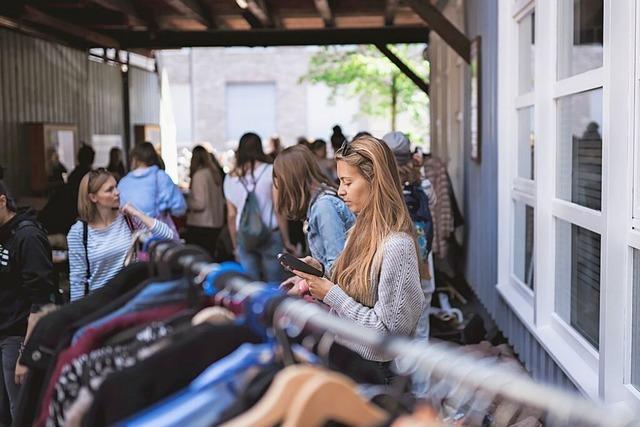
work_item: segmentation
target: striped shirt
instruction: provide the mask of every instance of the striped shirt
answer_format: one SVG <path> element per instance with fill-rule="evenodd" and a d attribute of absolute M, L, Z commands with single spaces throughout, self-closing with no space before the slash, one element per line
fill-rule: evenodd
<path fill-rule="evenodd" d="M 133 234 L 122 214 L 118 214 L 116 220 L 107 227 L 102 229 L 98 229 L 88 226 L 87 248 L 90 268 L 89 290 L 93 291 L 102 287 L 123 268 L 126 255 L 132 243 Z M 67 236 L 67 240 L 69 252 L 70 278 L 70 296 L 72 302 L 84 296 L 86 275 L 87 270 L 83 240 L 83 223 L 79 220 L 71 228 Z M 172 239 L 173 233 L 169 226 L 161 221 L 156 220 L 151 231 L 153 235 L 163 239 Z M 135 228 L 146 228 L 138 219 L 132 218 Z"/>
<path fill-rule="evenodd" d="M 425 302 L 425 297 L 422 291 L 418 266 L 418 258 L 413 238 L 405 233 L 393 233 L 384 241 L 382 265 L 377 280 L 373 280 L 372 286 L 377 289 L 375 302 L 372 307 L 365 306 L 352 298 L 339 285 L 334 285 L 326 295 L 323 301 L 330 307 L 330 312 L 341 318 L 350 320 L 372 329 L 384 335 L 397 335 L 414 336 L 417 323 L 422 313 Z M 373 348 L 337 339 L 335 340 L 350 348 L 367 360 L 380 361 L 387 361 L 392 360 L 387 355 Z"/>

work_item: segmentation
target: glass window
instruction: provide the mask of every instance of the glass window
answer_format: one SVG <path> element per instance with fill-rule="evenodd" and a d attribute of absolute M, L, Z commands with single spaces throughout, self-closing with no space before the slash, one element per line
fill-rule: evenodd
<path fill-rule="evenodd" d="M 563 79 L 593 69 L 601 67 L 603 63 L 603 0 L 558 0 L 558 78 Z"/>
<path fill-rule="evenodd" d="M 600 235 L 570 223 L 556 219 L 556 298 L 555 309 L 559 316 L 574 328 L 589 342 L 597 349 L 599 345 L 599 317 L 600 295 L 600 252 L 601 242 Z"/>
<path fill-rule="evenodd" d="M 534 87 L 535 61 L 535 13 L 531 12 L 518 22 L 518 49 L 519 63 L 518 67 L 519 73 L 519 95 L 533 91 Z"/>
<path fill-rule="evenodd" d="M 534 234 L 534 208 L 519 201 L 515 201 L 514 224 L 514 274 L 521 282 L 527 285 L 530 289 L 534 289 L 534 270 L 533 266 Z"/>
<path fill-rule="evenodd" d="M 557 197 L 596 210 L 601 210 L 602 180 L 602 88 L 563 97 L 558 100 L 557 183 Z"/>
<path fill-rule="evenodd" d="M 634 248 L 633 253 L 633 284 L 632 303 L 633 307 L 632 318 L 632 332 L 631 383 L 636 389 L 640 390 L 640 251 Z"/>
<path fill-rule="evenodd" d="M 518 176 L 522 178 L 534 180 L 534 147 L 535 143 L 534 126 L 534 107 L 526 107 L 518 110 L 518 160 L 517 162 Z"/>

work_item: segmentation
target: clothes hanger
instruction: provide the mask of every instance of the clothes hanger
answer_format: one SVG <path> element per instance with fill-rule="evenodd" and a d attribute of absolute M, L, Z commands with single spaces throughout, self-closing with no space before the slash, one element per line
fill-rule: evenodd
<path fill-rule="evenodd" d="M 158 273 L 158 266 L 161 262 L 162 257 L 165 252 L 169 249 L 180 244 L 174 241 L 159 240 L 155 240 L 150 243 L 148 252 L 149 256 L 149 265 L 150 277 L 155 277 Z"/>
<path fill-rule="evenodd" d="M 293 365 L 285 368 L 277 374 L 267 392 L 257 404 L 248 411 L 237 417 L 221 425 L 221 427 L 271 427 L 280 423 L 288 412 L 292 397 L 296 395 L 307 381 L 311 378 L 317 375 L 322 375 L 323 371 L 316 367 L 308 365 Z"/>
<path fill-rule="evenodd" d="M 301 389 L 294 399 L 282 425 L 284 427 L 295 427 L 299 426 L 312 427 L 318 427 L 329 421 L 335 421 L 355 427 L 366 427 L 379 424 L 387 420 L 388 416 L 385 412 L 359 395 L 356 389 L 357 384 L 345 376 L 330 371 L 326 371 L 320 375 L 315 376 L 306 381 Z"/>
<path fill-rule="evenodd" d="M 210 258 L 206 252 L 200 247 L 193 245 L 177 245 L 169 248 L 162 253 L 160 258 L 160 262 L 157 263 L 157 273 L 159 280 L 163 281 L 174 279 L 187 272 L 182 262 L 184 257 L 189 256 L 197 256 L 199 261 L 210 262 Z M 192 262 L 196 261 L 195 257 Z"/>

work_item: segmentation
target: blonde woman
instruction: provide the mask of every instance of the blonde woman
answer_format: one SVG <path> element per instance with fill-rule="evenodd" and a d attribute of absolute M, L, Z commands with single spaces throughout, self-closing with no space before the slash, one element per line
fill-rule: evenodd
<path fill-rule="evenodd" d="M 70 295 L 72 301 L 80 298 L 92 291 L 104 286 L 123 266 L 126 254 L 131 245 L 134 229 L 147 228 L 153 235 L 163 239 L 171 239 L 174 232 L 164 223 L 146 215 L 128 203 L 120 209 L 120 198 L 115 177 L 103 167 L 89 172 L 82 179 L 79 186 L 78 203 L 79 220 L 71 227 L 67 237 L 69 252 L 70 276 Z"/>
<path fill-rule="evenodd" d="M 293 272 L 307 281 L 311 295 L 328 305 L 332 313 L 340 317 L 354 321 L 385 335 L 413 335 L 424 304 L 424 296 L 421 288 L 418 257 L 413 225 L 403 197 L 394 156 L 384 143 L 370 136 L 362 136 L 350 143 L 346 142 L 336 154 L 338 176 L 340 181 L 338 193 L 352 212 L 356 215 L 356 222 L 349 235 L 344 250 L 334 264 L 330 279 L 316 277 L 297 271 Z M 389 364 L 390 359 L 383 353 L 367 347 L 345 343 L 366 359 L 379 362 L 384 374 L 390 377 Z M 320 267 L 320 263 L 307 257 L 310 264 Z"/>

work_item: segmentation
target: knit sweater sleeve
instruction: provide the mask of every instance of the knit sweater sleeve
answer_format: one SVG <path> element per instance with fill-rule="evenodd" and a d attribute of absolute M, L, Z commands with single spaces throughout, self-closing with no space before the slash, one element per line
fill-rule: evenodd
<path fill-rule="evenodd" d="M 414 243 L 408 235 L 402 234 L 396 234 L 388 238 L 384 246 L 382 264 L 378 284 L 378 299 L 372 308 L 358 302 L 348 295 L 339 286 L 334 285 L 324 298 L 324 302 L 328 305 L 341 317 L 350 319 L 384 334 L 409 335 L 413 334 L 424 305 L 424 296 L 421 290 L 417 255 Z"/>

